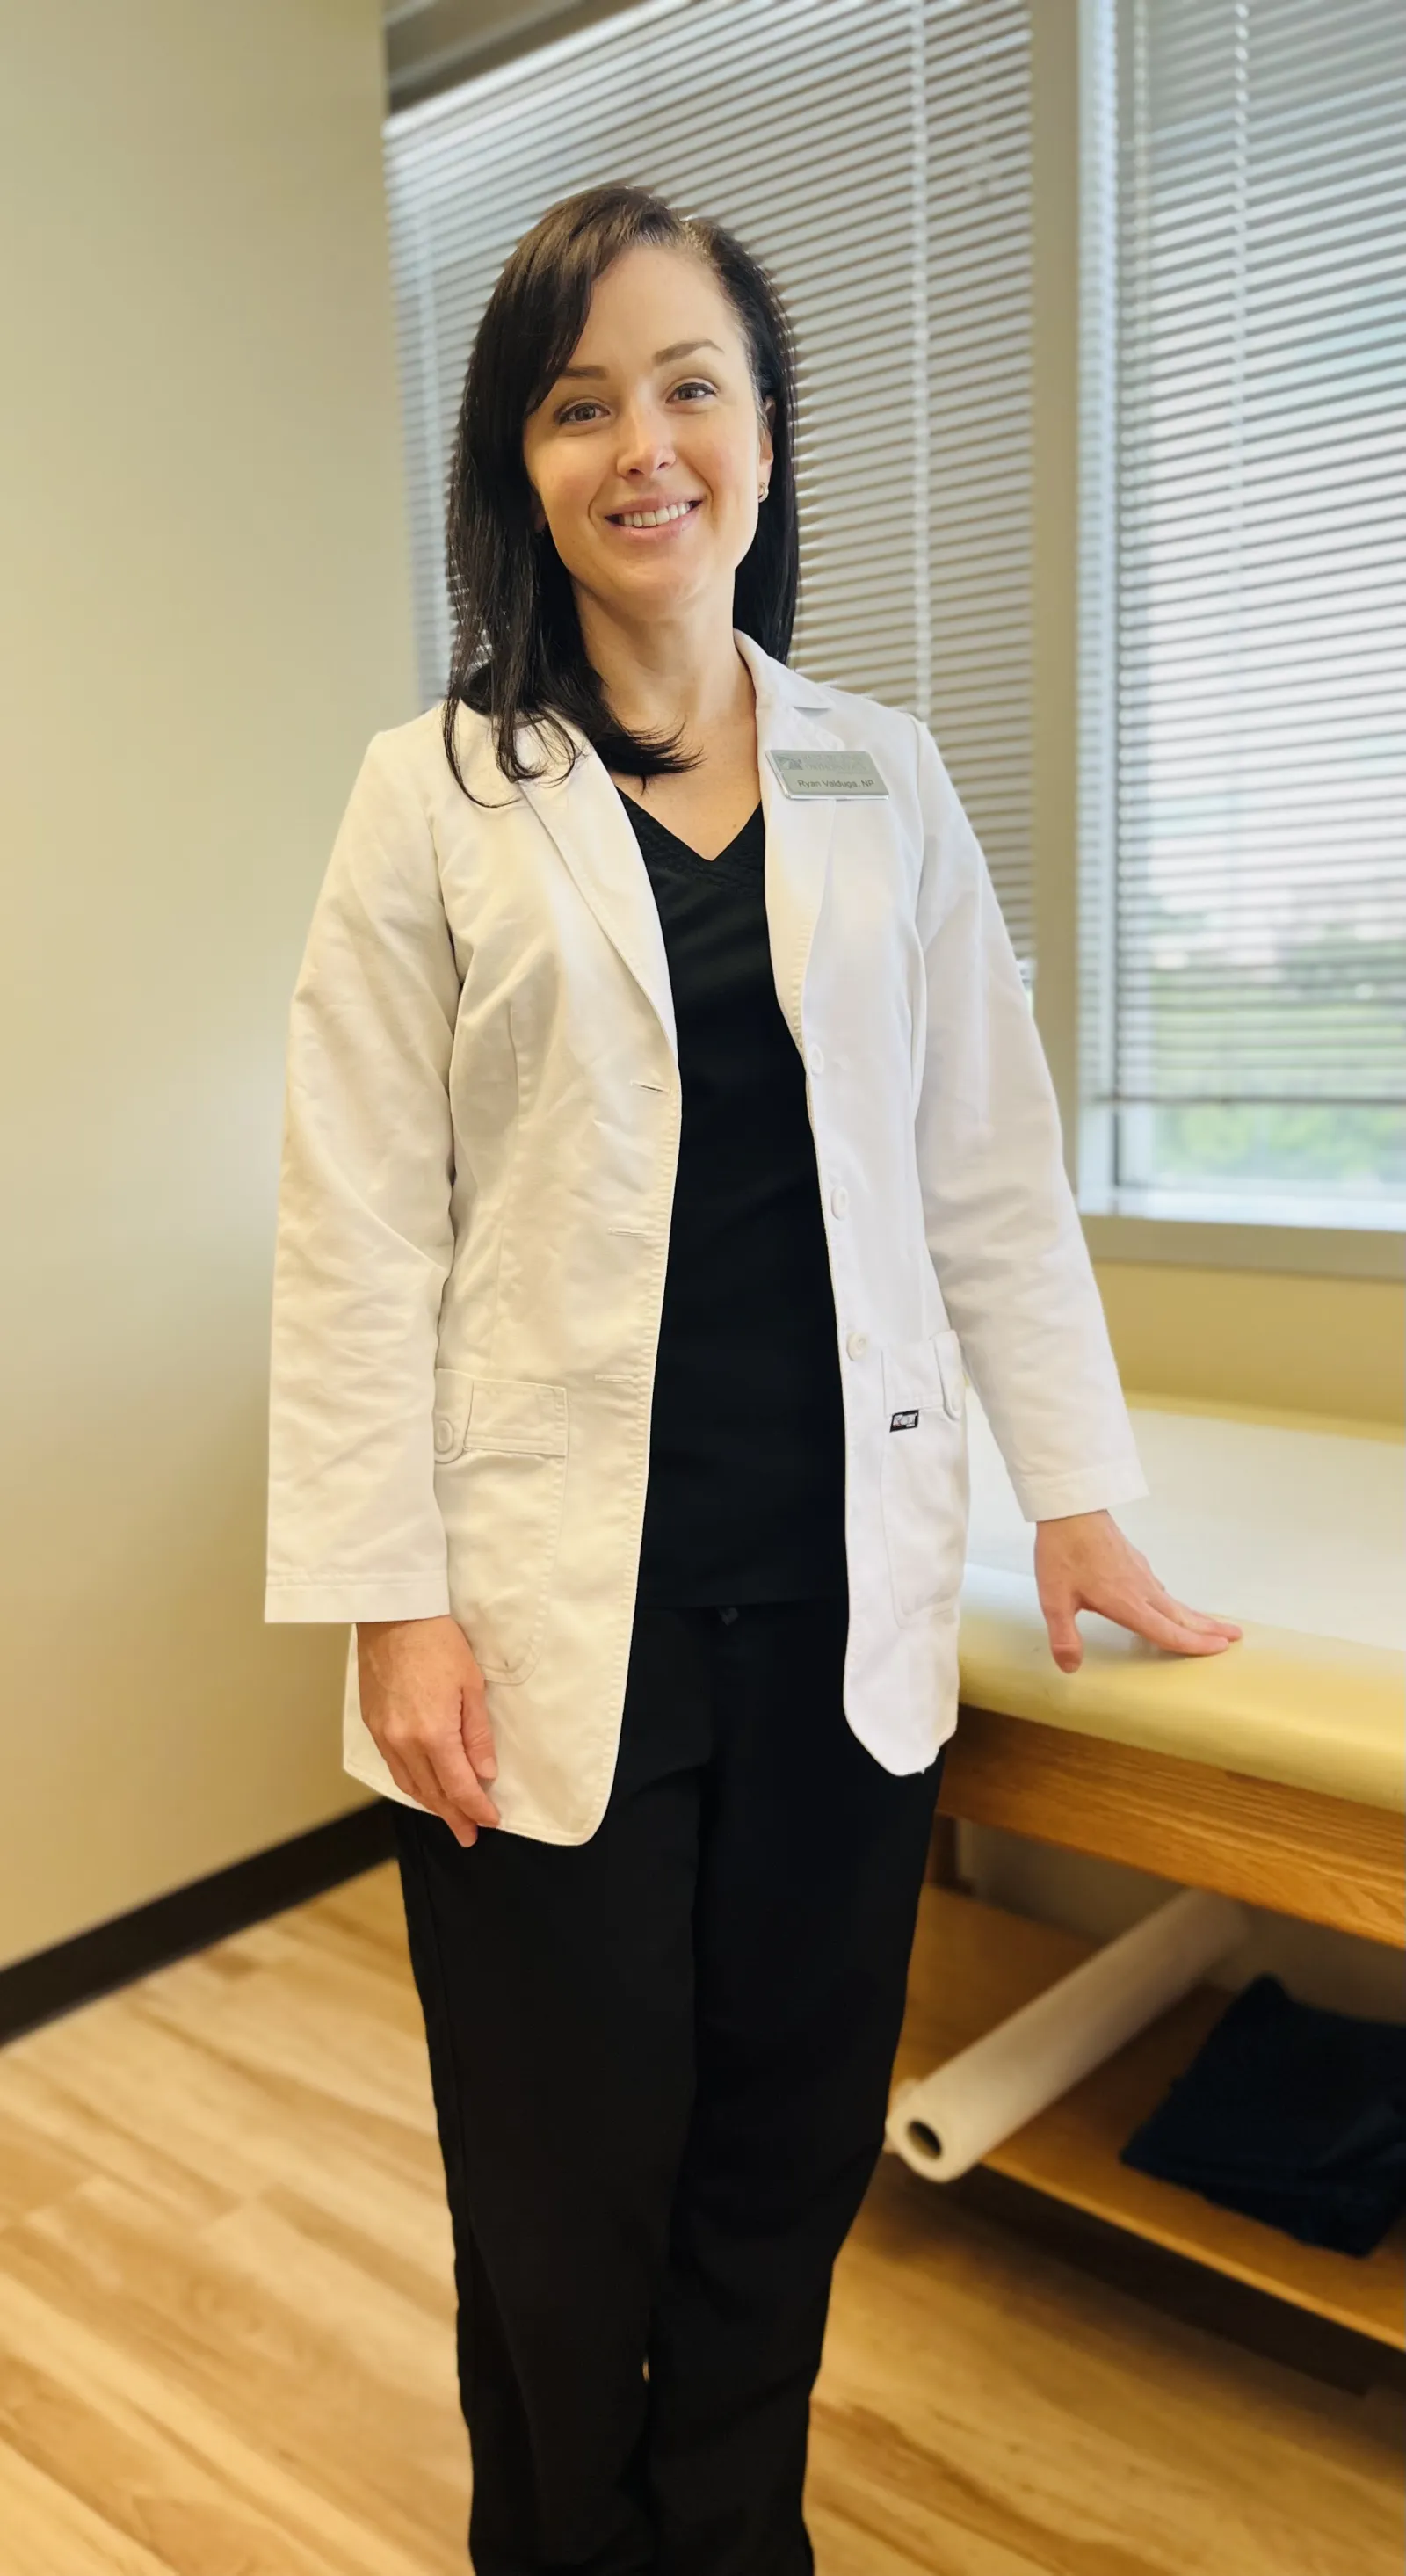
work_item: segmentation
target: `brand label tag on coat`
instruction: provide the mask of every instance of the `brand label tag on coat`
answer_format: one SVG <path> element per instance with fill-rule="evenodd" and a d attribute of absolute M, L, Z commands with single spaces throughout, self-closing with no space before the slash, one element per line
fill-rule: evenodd
<path fill-rule="evenodd" d="M 918 1408 L 897 1412 L 891 1416 L 890 1431 L 916 1427 L 919 1417 Z"/>
<path fill-rule="evenodd" d="M 831 751 L 769 750 L 766 755 L 789 798 L 888 798 L 889 789 L 872 755 L 866 750 Z"/>

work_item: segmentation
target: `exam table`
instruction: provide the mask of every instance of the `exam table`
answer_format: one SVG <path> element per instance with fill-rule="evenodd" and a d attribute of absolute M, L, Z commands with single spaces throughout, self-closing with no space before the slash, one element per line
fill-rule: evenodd
<path fill-rule="evenodd" d="M 1369 1429 L 1146 1403 L 1131 1408 L 1151 1495 L 1115 1515 L 1175 1597 L 1243 1624 L 1244 1640 L 1212 1658 L 1166 1656 L 1105 1620 L 1083 1614 L 1084 1665 L 1072 1676 L 1053 1665 L 1031 1571 L 1031 1541 L 985 1419 L 971 1403 L 972 1522 L 962 1602 L 961 1712 L 944 1771 L 934 1855 L 957 1817 L 1134 1866 L 1170 1881 L 1406 1947 L 1406 1604 L 1402 1443 Z M 1364 2260 L 1315 2247 L 1118 2163 L 1118 2150 L 1191 2058 L 1227 2004 L 1227 1990 L 1204 1982 L 983 2159 L 996 2171 L 1388 2344 L 1406 2349 L 1406 2221 Z M 894 2086 L 931 2072 L 1078 1966 L 1099 1946 L 1085 1937 L 1019 1917 L 943 1883 L 937 1859 L 922 1897 Z"/>

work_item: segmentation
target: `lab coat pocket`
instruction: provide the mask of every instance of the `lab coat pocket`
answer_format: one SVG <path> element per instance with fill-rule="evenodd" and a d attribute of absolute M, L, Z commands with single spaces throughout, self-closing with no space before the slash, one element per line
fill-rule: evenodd
<path fill-rule="evenodd" d="M 567 1389 L 535 1381 L 479 1378 L 450 1369 L 436 1369 L 434 1408 L 435 1490 L 447 1534 L 451 1603 L 485 1676 L 516 1684 L 528 1675 L 541 1649 L 561 1528 L 567 1456 Z"/>
<path fill-rule="evenodd" d="M 884 1417 L 880 1481 L 881 1509 L 896 1610 L 901 1620 L 956 1601 L 964 1571 L 969 1503 L 969 1485 L 963 1371 L 958 1334 L 951 1328 L 919 1340 L 888 1343 L 882 1353 Z"/>

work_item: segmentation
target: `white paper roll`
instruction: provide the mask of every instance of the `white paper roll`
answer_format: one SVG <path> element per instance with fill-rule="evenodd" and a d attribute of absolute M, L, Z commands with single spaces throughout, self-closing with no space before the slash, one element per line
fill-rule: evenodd
<path fill-rule="evenodd" d="M 886 2141 L 918 2174 L 947 2181 L 965 2172 L 1099 2064 L 1192 1987 L 1208 1968 L 1234 1948 L 1249 1928 L 1250 1916 L 1234 1899 L 1188 1888 L 924 2079 L 911 2079 L 895 2089 L 886 2124 Z"/>

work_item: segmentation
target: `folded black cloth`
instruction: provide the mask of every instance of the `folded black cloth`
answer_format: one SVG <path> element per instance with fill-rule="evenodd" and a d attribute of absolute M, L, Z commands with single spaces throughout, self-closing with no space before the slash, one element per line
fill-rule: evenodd
<path fill-rule="evenodd" d="M 1237 1994 L 1167 2096 L 1120 2150 L 1121 2162 L 1286 2231 L 1301 2241 L 1360 2256 L 1372 2252 L 1406 2204 L 1406 2027 L 1309 2006 L 1291 1997 L 1277 1977 L 1264 1973 Z"/>

